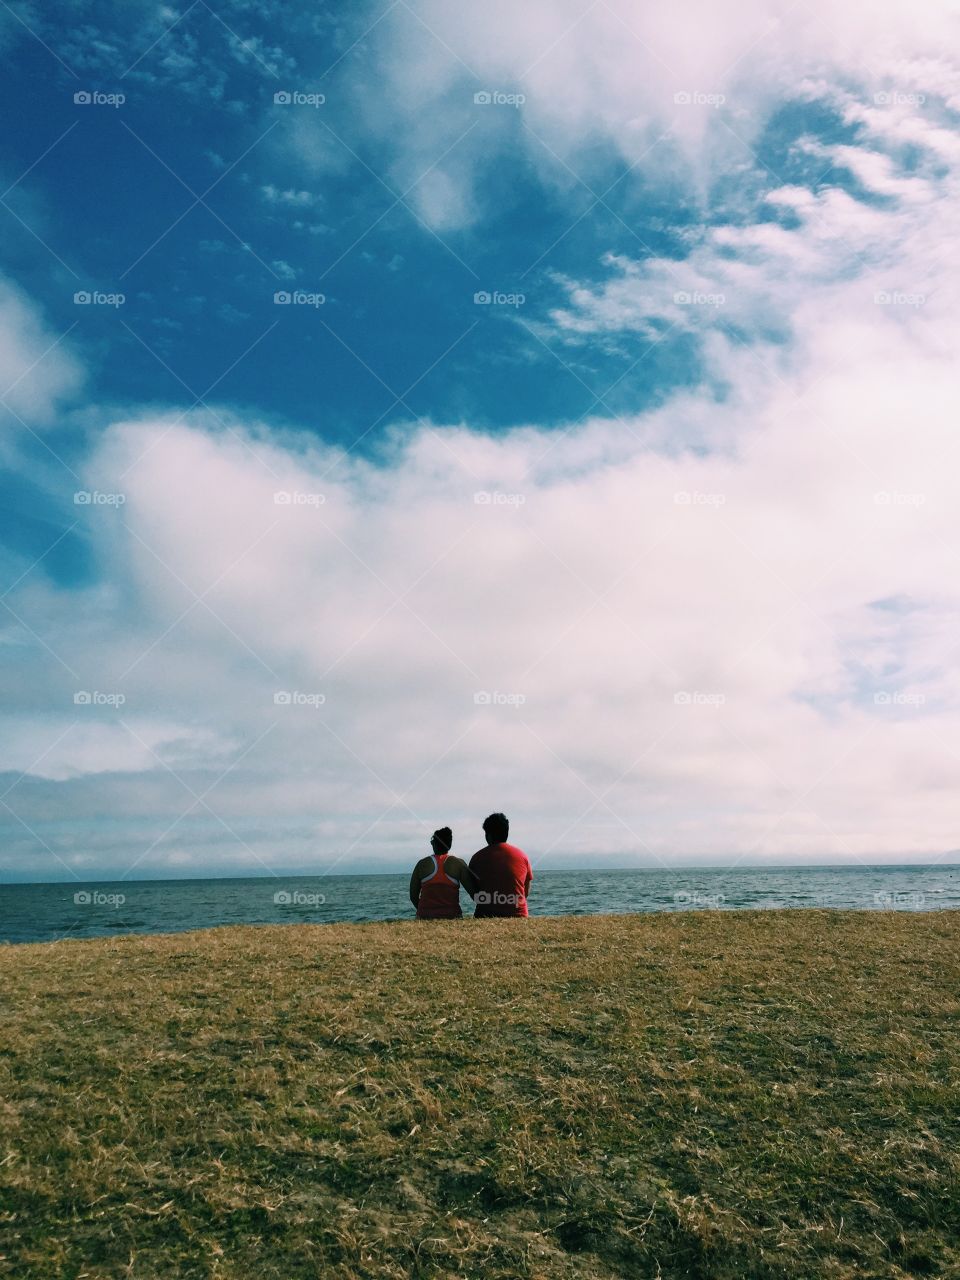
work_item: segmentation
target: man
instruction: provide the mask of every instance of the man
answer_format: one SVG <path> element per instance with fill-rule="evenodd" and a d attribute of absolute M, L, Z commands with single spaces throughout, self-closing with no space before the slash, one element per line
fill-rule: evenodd
<path fill-rule="evenodd" d="M 520 849 L 508 843 L 509 822 L 503 813 L 493 813 L 482 823 L 487 845 L 471 857 L 469 867 L 480 887 L 475 895 L 475 917 L 524 917 L 528 915 L 527 898 L 533 875 L 529 859 Z"/>
<path fill-rule="evenodd" d="M 477 883 L 464 861 L 450 852 L 452 845 L 452 831 L 448 826 L 436 830 L 430 840 L 433 854 L 418 861 L 412 873 L 409 889 L 410 899 L 417 912 L 418 920 L 460 918 L 462 914 L 459 899 L 459 892 L 461 885 L 472 898 L 477 890 Z"/>

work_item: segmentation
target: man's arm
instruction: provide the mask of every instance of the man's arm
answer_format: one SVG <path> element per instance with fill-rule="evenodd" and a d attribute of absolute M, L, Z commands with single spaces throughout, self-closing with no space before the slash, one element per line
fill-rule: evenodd
<path fill-rule="evenodd" d="M 524 897 L 529 897 L 530 886 L 533 878 L 532 868 L 528 860 L 527 870 L 524 893 Z"/>
<path fill-rule="evenodd" d="M 485 862 L 483 855 L 485 850 L 479 850 L 473 854 L 466 866 L 466 870 L 472 879 L 472 889 L 468 890 L 474 900 L 483 887 L 482 879 L 480 874 Z"/>

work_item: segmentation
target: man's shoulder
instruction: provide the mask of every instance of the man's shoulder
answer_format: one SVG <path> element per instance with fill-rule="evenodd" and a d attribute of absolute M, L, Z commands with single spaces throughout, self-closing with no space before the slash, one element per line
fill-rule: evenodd
<path fill-rule="evenodd" d="M 507 842 L 503 842 L 493 845 L 488 845 L 476 852 L 470 860 L 470 867 L 474 868 L 474 864 L 481 866 L 485 864 L 495 866 L 503 866 L 518 861 L 530 864 L 527 856 L 520 848 Z"/>

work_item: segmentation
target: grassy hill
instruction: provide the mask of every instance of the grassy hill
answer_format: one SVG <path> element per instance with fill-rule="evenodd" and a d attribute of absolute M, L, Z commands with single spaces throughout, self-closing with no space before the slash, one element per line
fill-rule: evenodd
<path fill-rule="evenodd" d="M 154 1277 L 504 1277 L 958 1277 L 960 1265 L 960 913 L 726 912 L 514 921 L 231 928 L 188 934 L 0 947 L 0 1275 L 50 1278 Z"/>

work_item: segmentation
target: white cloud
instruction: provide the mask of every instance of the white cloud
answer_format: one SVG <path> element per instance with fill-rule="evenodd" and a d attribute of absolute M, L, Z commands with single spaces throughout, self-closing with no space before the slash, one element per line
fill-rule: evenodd
<path fill-rule="evenodd" d="M 312 207 L 319 199 L 315 194 L 305 190 L 299 190 L 294 188 L 282 189 L 273 184 L 266 184 L 260 188 L 265 199 L 269 204 L 290 206 L 296 208 Z"/>
<path fill-rule="evenodd" d="M 618 856 L 760 854 L 788 858 L 939 854 L 955 843 L 954 755 L 960 755 L 960 689 L 953 650 L 958 598 L 953 569 L 960 532 L 948 462 L 955 449 L 956 371 L 913 334 L 907 351 L 887 313 L 852 311 L 823 329 L 790 379 L 753 377 L 722 405 L 694 397 L 628 423 L 646 443 L 601 420 L 559 436 L 529 428 L 495 440 L 463 428 L 419 431 L 379 466 L 235 421 L 229 433 L 198 420 L 133 422 L 113 427 L 88 467 L 91 487 L 125 490 L 127 537 L 109 523 L 118 512 L 89 513 L 113 586 L 93 602 L 23 588 L 33 623 L 88 687 L 125 691 L 122 717 L 198 795 L 239 757 L 208 803 L 230 826 L 211 838 L 209 812 L 190 814 L 150 856 L 149 867 L 163 867 L 166 849 L 206 867 L 334 859 L 349 849 L 348 868 L 411 850 L 442 817 L 467 835 L 485 810 L 504 806 L 530 850 Z M 135 743 L 124 759 L 120 731 L 69 733 L 46 776 L 75 776 L 86 806 L 126 815 L 127 846 L 104 854 L 119 872 L 191 803 L 191 793 Z M 25 695 L 44 708 L 51 741 L 74 718 L 71 677 L 40 655 Z M 49 799 L 23 792 L 17 811 L 59 849 Z M 702 455 L 680 449 L 679 433 L 739 446 Z M 26 770 L 42 743 L 35 733 L 5 762 Z M 478 691 L 523 695 L 523 705 L 475 705 Z M 135 818 L 146 788 L 158 819 Z"/>
<path fill-rule="evenodd" d="M 655 339 L 669 323 L 701 334 L 710 387 L 680 393 L 659 410 L 544 432 L 535 423 L 499 438 L 442 423 L 397 438 L 366 461 L 231 415 L 139 418 L 113 424 L 87 460 L 90 488 L 125 494 L 125 506 L 82 513 L 106 576 L 99 587 L 58 593 L 30 574 L 9 598 L 45 644 L 21 636 L 5 687 L 15 709 L 1 764 L 29 775 L 8 801 L 71 864 L 88 867 L 92 847 L 77 847 L 77 815 L 99 822 L 99 866 L 122 873 L 160 837 L 141 869 L 226 869 L 340 859 L 341 870 L 412 853 L 440 820 L 453 824 L 462 850 L 486 810 L 503 806 L 531 854 L 809 857 L 934 856 L 956 846 L 954 779 L 960 750 L 956 561 L 960 530 L 954 491 L 957 319 L 954 313 L 957 132 L 941 104 L 875 100 L 879 93 L 956 95 L 954 69 L 923 53 L 954 34 L 957 4 L 941 4 L 922 28 L 901 6 L 814 7 L 752 3 L 637 12 L 619 1 L 591 8 L 537 1 L 524 6 L 414 5 L 439 42 L 399 7 L 383 25 L 379 88 L 368 98 L 366 127 L 396 137 L 395 175 L 413 180 L 472 123 L 476 126 L 410 197 L 431 225 L 451 229 L 481 214 L 477 166 L 518 145 L 559 173 L 512 106 L 474 106 L 474 87 L 527 92 L 523 118 L 557 155 L 588 169 L 609 145 L 632 163 L 671 119 L 680 148 L 657 147 L 643 163 L 709 173 L 729 160 L 715 113 L 674 103 L 676 91 L 725 92 L 748 142 L 772 105 L 793 93 L 828 100 L 863 131 L 864 147 L 804 142 L 823 168 L 846 169 L 873 198 L 781 184 L 765 197 L 784 221 L 718 224 L 695 233 L 686 259 L 608 257 L 604 284 L 574 281 L 543 332 L 572 344 L 626 334 Z M 77 688 L 124 692 L 123 725 L 110 707 L 75 708 Z M 37 843 L 22 829 L 10 837 L 8 865 L 37 864 Z M 306 123 L 298 136 L 320 168 L 331 142 Z M 675 303 L 674 292 L 724 294 L 722 305 Z M 476 84 L 444 43 L 478 71 Z"/>
<path fill-rule="evenodd" d="M 956 69 L 942 55 L 960 39 L 960 3 L 943 0 L 925 11 L 923 24 L 897 0 L 860 0 L 839 8 L 826 0 L 800 5 L 791 0 L 737 0 L 719 7 L 710 0 L 686 0 L 670 6 L 639 6 L 627 0 L 585 6 L 578 0 L 529 0 L 523 6 L 499 0 L 480 6 L 446 0 L 413 0 L 390 11 L 371 36 L 377 75 L 363 67 L 363 121 L 372 134 L 392 140 L 394 180 L 406 186 L 434 165 L 410 196 L 421 217 L 440 229 L 471 224 L 487 210 L 482 172 L 499 155 L 523 150 L 548 183 L 576 187 L 571 169 L 589 181 L 608 171 L 611 148 L 639 173 L 679 182 L 699 193 L 745 158 L 776 107 L 818 83 L 860 89 L 870 103 L 886 90 L 894 95 L 893 114 L 901 110 L 896 95 L 920 93 L 932 98 L 960 98 Z M 473 104 L 477 90 L 524 95 L 522 107 Z M 314 160 L 317 138 L 304 134 L 303 149 Z M 723 95 L 722 117 L 710 101 Z"/>
<path fill-rule="evenodd" d="M 734 347 L 748 340 L 754 347 L 751 358 L 777 368 L 786 360 L 796 368 L 827 337 L 835 352 L 846 342 L 851 360 L 864 359 L 879 346 L 891 346 L 890 358 L 903 362 L 912 343 L 934 350 L 956 323 L 948 284 L 960 271 L 950 211 L 960 189 L 956 169 L 944 166 L 943 126 L 934 114 L 912 133 L 913 144 L 909 171 L 896 157 L 902 120 L 887 129 L 888 121 L 872 122 L 872 146 L 827 145 L 808 138 L 801 143 L 804 152 L 816 155 L 825 172 L 852 174 L 866 195 L 858 199 L 839 186 L 824 186 L 817 192 L 798 186 L 774 187 L 763 199 L 767 210 L 789 214 L 791 221 L 719 222 L 700 229 L 684 258 L 605 256 L 608 278 L 594 285 L 561 278 L 568 302 L 551 313 L 555 334 L 568 342 L 594 341 L 606 334 L 632 332 L 655 342 L 672 330 L 701 333 L 719 371 L 729 375 Z"/>
<path fill-rule="evenodd" d="M 0 397 L 8 408 L 34 428 L 48 424 L 60 400 L 78 390 L 82 380 L 82 367 L 63 340 L 66 335 L 56 333 L 45 321 L 36 305 L 12 282 L 0 277 Z"/>
<path fill-rule="evenodd" d="M 30 777 L 58 782 L 104 774 L 114 776 L 155 771 L 165 758 L 186 759 L 200 751 L 206 763 L 216 758 L 221 745 L 214 734 L 185 726 L 156 724 L 143 715 L 138 716 L 135 733 L 122 723 L 123 707 L 118 707 L 112 723 L 96 718 L 86 705 L 74 705 L 69 729 L 64 723 L 62 713 L 57 719 L 57 732 L 51 732 L 51 724 L 35 717 L 11 718 L 6 721 L 4 739 L 0 747 L 0 771 L 18 773 L 28 761 Z M 91 697 L 114 696 L 112 692 L 97 690 L 77 690 L 79 694 L 90 693 Z"/>

